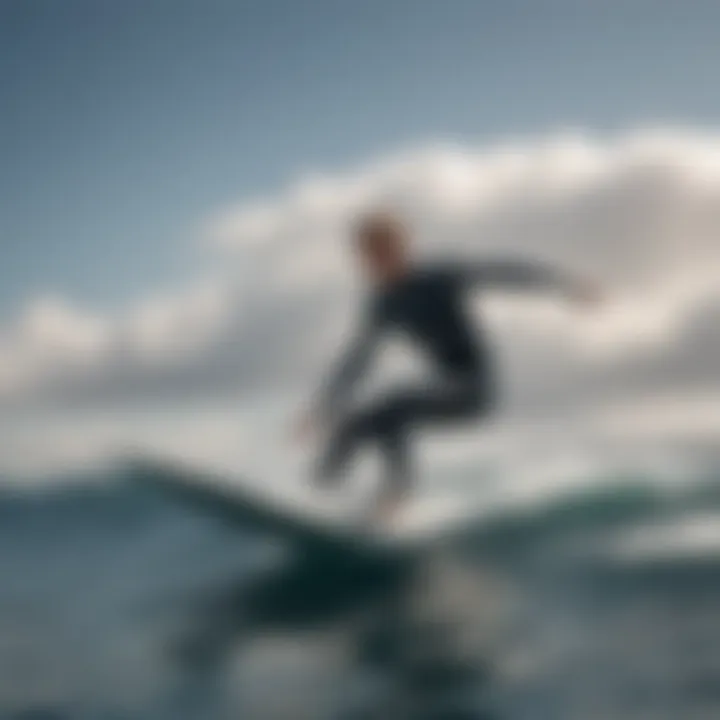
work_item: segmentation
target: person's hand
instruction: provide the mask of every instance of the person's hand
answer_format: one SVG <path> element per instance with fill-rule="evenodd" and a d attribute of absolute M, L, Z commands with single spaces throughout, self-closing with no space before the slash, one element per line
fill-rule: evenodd
<path fill-rule="evenodd" d="M 604 294 L 602 288 L 595 282 L 587 280 L 582 280 L 573 287 L 571 295 L 574 302 L 584 307 L 593 308 L 601 304 L 604 299 Z"/>

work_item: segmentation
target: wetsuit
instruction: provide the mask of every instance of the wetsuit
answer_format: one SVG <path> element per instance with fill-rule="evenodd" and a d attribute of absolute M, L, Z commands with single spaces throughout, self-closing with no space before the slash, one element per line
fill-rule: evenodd
<path fill-rule="evenodd" d="M 439 265 L 412 269 L 401 279 L 368 298 L 358 335 L 343 354 L 324 391 L 320 407 L 332 418 L 333 431 L 318 468 L 318 480 L 326 482 L 336 478 L 359 446 L 368 442 L 375 442 L 385 454 L 389 472 L 386 489 L 394 493 L 406 491 L 411 476 L 408 453 L 408 436 L 416 427 L 474 419 L 485 415 L 493 406 L 495 385 L 489 349 L 483 333 L 472 322 L 466 304 L 467 292 L 473 288 L 555 289 L 568 292 L 571 288 L 571 279 L 547 267 L 525 262 L 493 261 L 476 264 Z M 417 387 L 395 391 L 367 409 L 337 415 L 354 383 L 369 366 L 381 337 L 388 331 L 400 332 L 425 351 L 436 371 L 436 379 Z"/>

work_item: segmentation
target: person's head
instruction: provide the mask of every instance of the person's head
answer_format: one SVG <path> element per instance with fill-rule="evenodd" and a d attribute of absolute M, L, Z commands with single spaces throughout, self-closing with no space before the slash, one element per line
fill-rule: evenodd
<path fill-rule="evenodd" d="M 354 234 L 355 246 L 364 269 L 372 281 L 382 284 L 394 281 L 403 275 L 409 264 L 409 244 L 406 229 L 397 217 L 388 212 L 376 211 L 362 216 L 356 224 Z"/>

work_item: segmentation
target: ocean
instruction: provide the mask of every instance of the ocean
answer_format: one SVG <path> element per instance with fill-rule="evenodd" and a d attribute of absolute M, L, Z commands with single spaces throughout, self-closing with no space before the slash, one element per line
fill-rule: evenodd
<path fill-rule="evenodd" d="M 283 552 L 260 536 L 174 502 L 135 483 L 129 471 L 115 469 L 99 476 L 87 473 L 24 489 L 7 482 L 0 494 L 0 719 L 5 720 L 67 720 L 204 718 L 282 719 L 362 717 L 345 708 L 354 692 L 367 706 L 387 677 L 374 677 L 349 660 L 348 645 L 336 628 L 265 636 L 244 647 L 241 629 L 219 664 L 182 661 L 184 642 L 215 618 L 230 587 L 238 603 L 257 575 L 288 561 Z M 531 505 L 499 508 L 445 536 L 436 569 L 428 575 L 426 592 L 444 598 L 457 636 L 479 638 L 467 656 L 478 663 L 476 709 L 433 716 L 536 720 L 716 720 L 720 717 L 720 479 L 707 472 L 702 479 L 668 485 L 646 478 L 621 477 L 581 489 L 563 489 Z M 412 717 L 430 718 L 428 707 Z"/>

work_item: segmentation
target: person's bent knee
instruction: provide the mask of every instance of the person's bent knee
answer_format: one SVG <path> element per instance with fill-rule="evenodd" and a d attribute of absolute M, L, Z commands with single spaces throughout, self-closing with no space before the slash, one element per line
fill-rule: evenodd
<path fill-rule="evenodd" d="M 360 440 L 369 440 L 383 433 L 383 426 L 382 418 L 376 410 L 359 411 L 345 420 L 341 431 L 345 436 Z"/>

